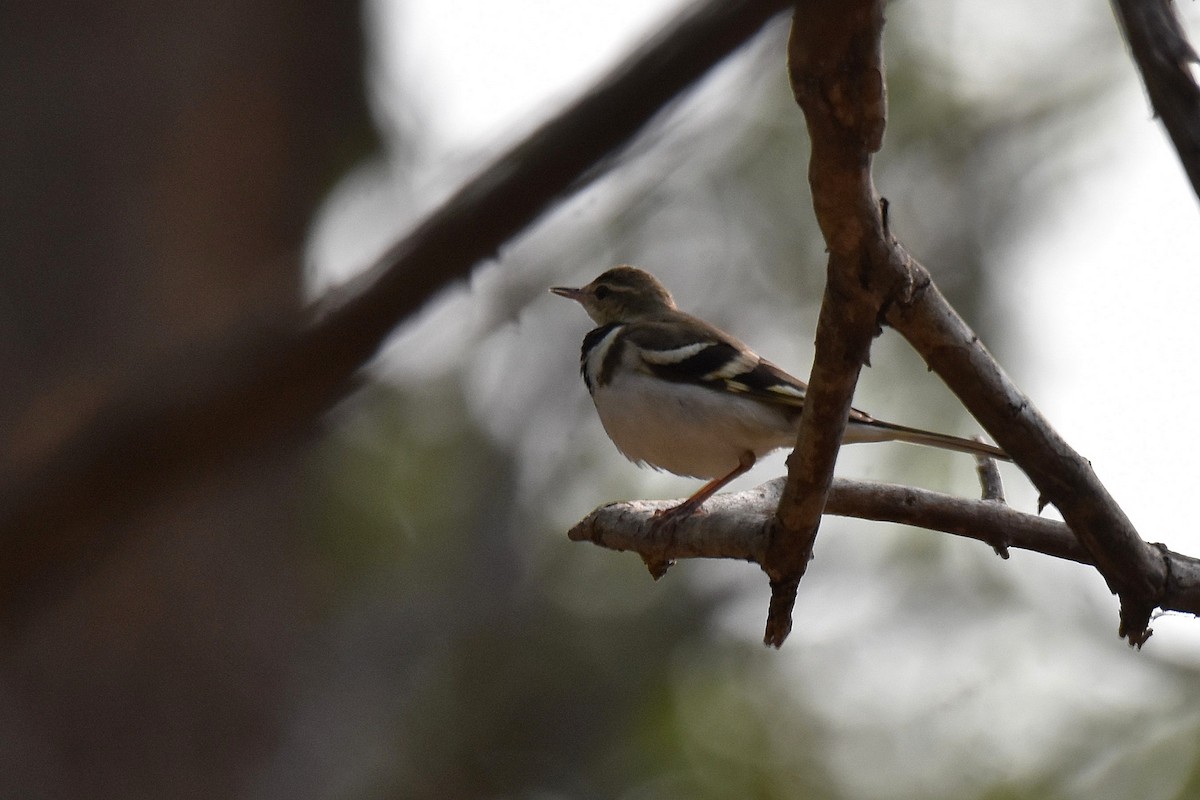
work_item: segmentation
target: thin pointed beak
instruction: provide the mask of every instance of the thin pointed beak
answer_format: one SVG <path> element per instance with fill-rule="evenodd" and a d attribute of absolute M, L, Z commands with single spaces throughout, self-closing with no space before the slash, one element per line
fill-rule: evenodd
<path fill-rule="evenodd" d="M 581 288 L 559 287 L 552 287 L 548 290 L 552 293 L 581 303 L 586 295 L 585 290 Z"/>

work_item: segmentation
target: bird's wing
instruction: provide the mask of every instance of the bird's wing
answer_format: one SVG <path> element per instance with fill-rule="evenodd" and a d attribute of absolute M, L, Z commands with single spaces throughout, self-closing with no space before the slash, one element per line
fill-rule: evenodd
<path fill-rule="evenodd" d="M 626 333 L 626 342 L 636 349 L 641 369 L 663 380 L 700 385 L 715 390 L 744 395 L 773 404 L 799 408 L 803 406 L 806 389 L 805 384 L 759 356 L 732 337 L 695 318 L 688 318 L 686 326 L 674 321 L 642 321 L 629 324 Z"/>
<path fill-rule="evenodd" d="M 664 380 L 693 384 L 752 398 L 769 404 L 798 409 L 803 408 L 807 390 L 806 384 L 771 362 L 759 356 L 738 340 L 699 319 L 686 315 L 688 324 L 680 325 L 677 320 L 645 320 L 628 324 L 625 333 L 626 344 L 636 349 L 642 370 Z M 869 423 L 874 421 L 870 414 L 851 408 L 850 420 Z"/>

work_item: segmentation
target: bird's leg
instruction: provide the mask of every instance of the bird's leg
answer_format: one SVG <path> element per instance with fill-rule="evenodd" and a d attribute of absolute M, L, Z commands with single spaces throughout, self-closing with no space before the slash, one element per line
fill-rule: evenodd
<path fill-rule="evenodd" d="M 738 465 L 726 475 L 709 481 L 694 494 L 677 506 L 657 511 L 652 515 L 651 533 L 664 532 L 667 538 L 665 550 L 670 553 L 674 548 L 674 536 L 676 525 L 685 518 L 696 512 L 703 503 L 729 482 L 748 471 L 756 462 L 756 457 L 753 452 L 746 451 L 739 458 Z M 653 578 L 658 581 L 674 563 L 674 559 L 664 559 L 654 556 L 642 555 L 643 559 Z"/>
<path fill-rule="evenodd" d="M 756 462 L 755 453 L 746 450 L 739 458 L 738 465 L 726 475 L 709 481 L 695 493 L 677 506 L 656 511 L 653 516 L 653 531 L 666 526 L 672 527 L 680 521 L 696 512 L 703 503 L 724 486 L 753 467 Z"/>

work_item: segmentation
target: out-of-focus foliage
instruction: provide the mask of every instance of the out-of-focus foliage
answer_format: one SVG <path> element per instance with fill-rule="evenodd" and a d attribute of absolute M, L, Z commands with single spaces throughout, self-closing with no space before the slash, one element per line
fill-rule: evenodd
<path fill-rule="evenodd" d="M 576 796 L 616 796 L 638 782 L 658 780 L 664 769 L 682 771 L 671 679 L 682 650 L 693 648 L 734 658 L 738 647 L 710 644 L 715 593 L 698 591 L 686 601 L 659 591 L 631 565 L 582 548 L 532 549 L 531 538 L 548 536 L 547 524 L 516 504 L 512 460 L 468 421 L 458 380 L 444 379 L 400 393 L 380 386 L 366 390 L 344 410 L 341 435 L 327 444 L 326 468 L 316 475 L 315 512 L 325 519 L 318 529 L 335 580 L 325 631 L 296 686 L 293 734 L 281 748 L 260 789 L 263 795 L 440 798 L 519 795 L 542 785 Z M 600 586 L 622 597 L 617 603 L 589 592 Z"/>

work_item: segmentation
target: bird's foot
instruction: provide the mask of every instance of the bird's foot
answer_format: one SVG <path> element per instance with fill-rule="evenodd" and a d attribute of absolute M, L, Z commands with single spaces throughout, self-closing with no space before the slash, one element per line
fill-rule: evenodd
<path fill-rule="evenodd" d="M 698 510 L 699 504 L 685 501 L 677 506 L 656 510 L 651 518 L 650 533 L 656 539 L 662 537 L 661 551 L 669 553 L 675 550 L 675 534 L 678 524 Z M 662 577 L 675 562 L 673 558 L 651 555 L 642 555 L 643 561 L 655 581 Z"/>

